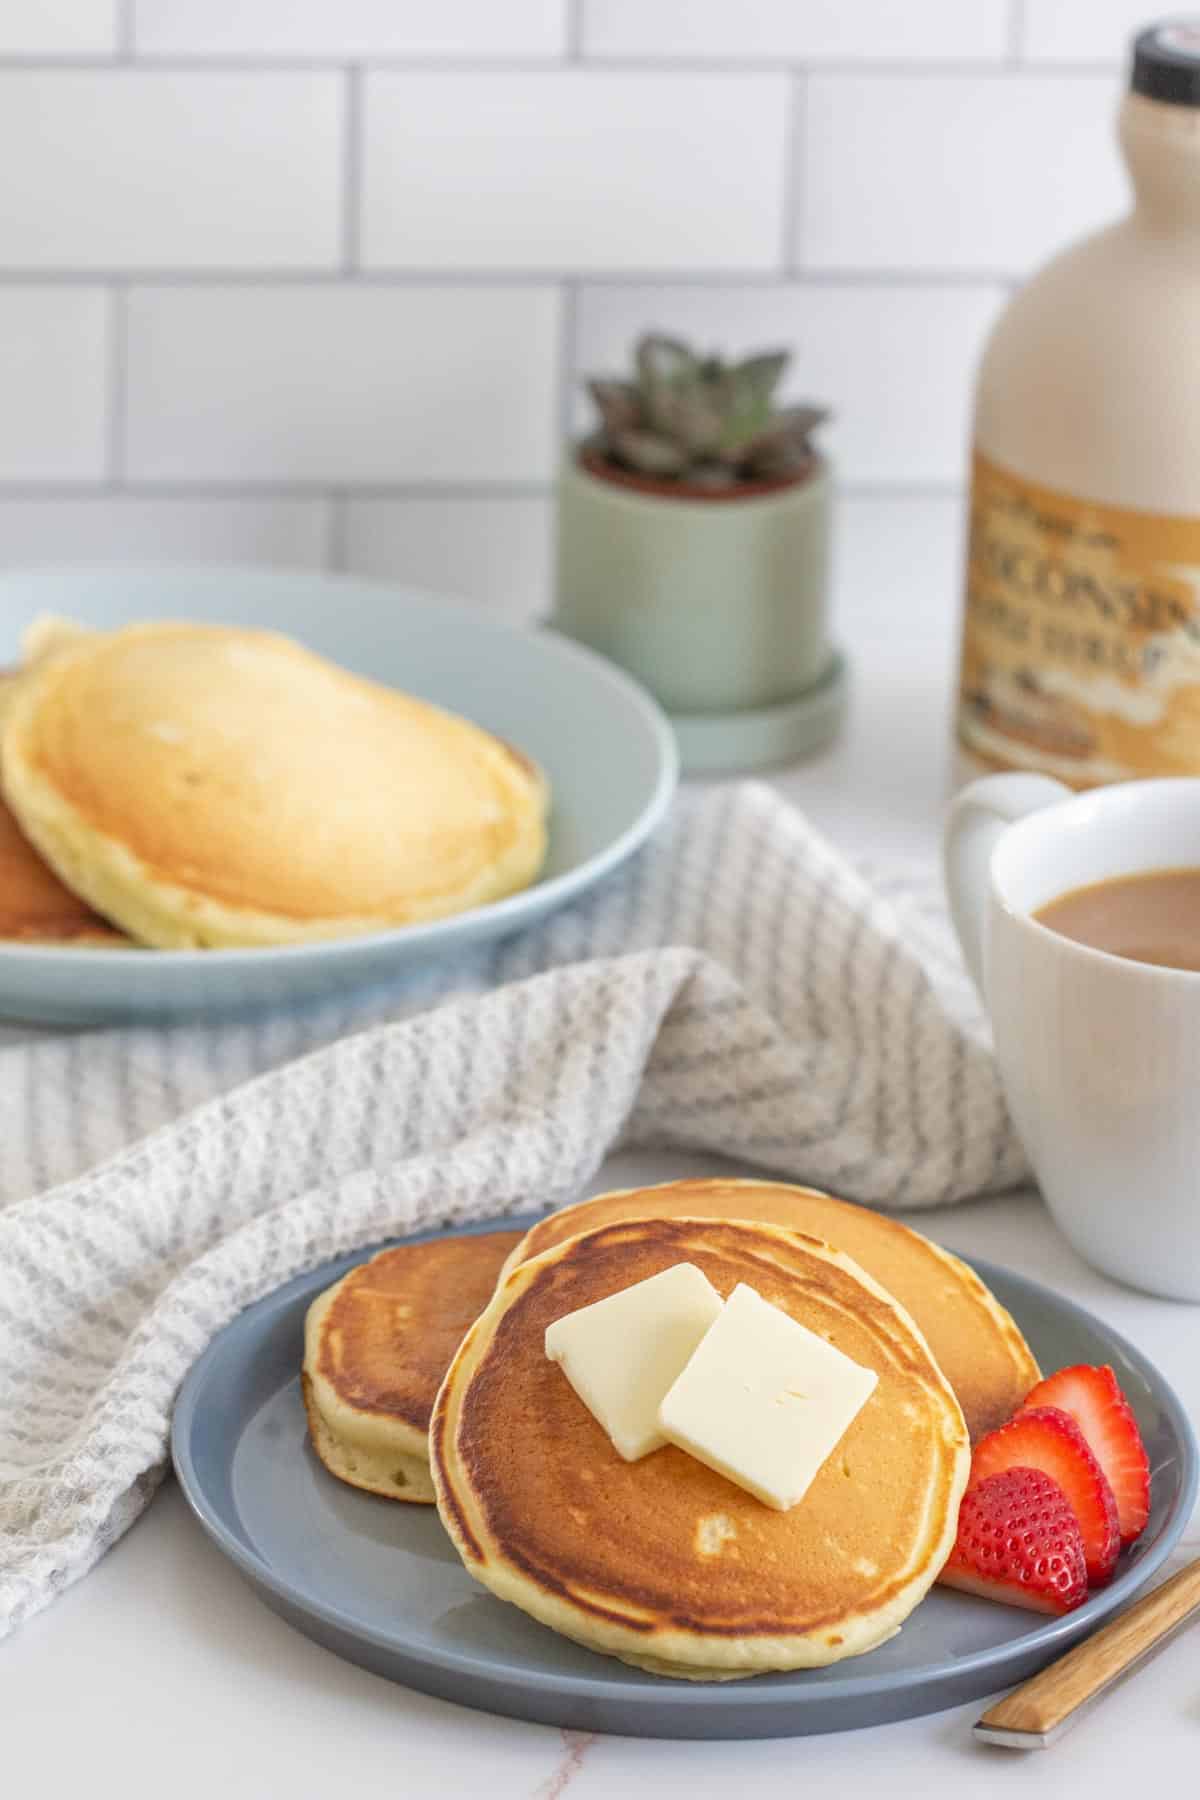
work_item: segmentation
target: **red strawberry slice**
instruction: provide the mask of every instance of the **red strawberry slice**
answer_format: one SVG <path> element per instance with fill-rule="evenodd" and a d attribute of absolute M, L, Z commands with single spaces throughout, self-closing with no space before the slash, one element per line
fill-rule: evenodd
<path fill-rule="evenodd" d="M 1057 1407 L 1074 1417 L 1108 1480 L 1116 1502 L 1122 1545 L 1127 1546 L 1139 1536 L 1148 1520 L 1150 1497 L 1150 1474 L 1148 1458 L 1137 1422 L 1110 1366 L 1093 1367 L 1082 1365 L 1065 1368 L 1038 1383 L 1026 1397 L 1025 1408 Z"/>
<path fill-rule="evenodd" d="M 988 1476 L 967 1491 L 961 1505 L 955 1546 L 940 1576 L 941 1582 L 985 1597 L 1043 1612 L 1064 1613 L 1082 1604 L 1088 1593 L 1085 1550 L 1079 1523 L 1062 1487 L 1038 1468 L 1016 1466 Z"/>
<path fill-rule="evenodd" d="M 984 1436 L 974 1448 L 969 1488 L 1003 1470 L 1020 1467 L 1040 1469 L 1061 1487 L 1079 1522 L 1083 1540 L 1089 1581 L 1094 1584 L 1109 1580 L 1121 1546 L 1116 1503 L 1109 1483 L 1077 1423 L 1069 1414 L 1053 1406 L 1044 1406 L 1021 1411 L 1011 1421 Z"/>

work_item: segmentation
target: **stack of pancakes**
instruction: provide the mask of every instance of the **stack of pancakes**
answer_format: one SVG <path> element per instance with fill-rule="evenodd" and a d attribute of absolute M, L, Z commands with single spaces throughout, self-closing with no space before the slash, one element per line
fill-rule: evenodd
<path fill-rule="evenodd" d="M 71 945 L 118 946 L 128 941 L 72 892 L 35 850 L 21 830 L 0 786 L 0 941 Z M 20 683 L 19 671 L 0 671 L 0 742 L 6 718 Z"/>
<path fill-rule="evenodd" d="M 167 948 L 295 944 L 429 921 L 498 899 L 534 881 L 546 853 L 547 787 L 539 770 L 518 752 L 465 719 L 347 672 L 275 633 L 181 623 L 145 624 L 103 634 L 52 622 L 31 631 L 22 669 L 8 672 L 0 699 L 0 937 L 62 942 L 131 943 Z"/>
<path fill-rule="evenodd" d="M 304 1390 L 314 1448 L 334 1475 L 397 1499 L 433 1501 L 467 1569 L 491 1591 L 567 1637 L 655 1672 L 692 1679 L 721 1679 L 828 1663 L 871 1649 L 892 1634 L 936 1579 L 953 1543 L 972 1440 L 1012 1413 L 1040 1373 L 1016 1324 L 966 1265 L 897 1221 L 808 1189 L 763 1181 L 686 1181 L 602 1196 L 546 1217 L 524 1236 L 498 1232 L 396 1247 L 354 1271 L 312 1305 L 305 1335 Z M 683 1261 L 697 1265 L 724 1298 L 741 1281 L 879 1377 L 875 1390 L 797 1507 L 778 1513 L 671 1445 L 633 1464 L 624 1461 L 543 1348 L 547 1324 Z"/>
<path fill-rule="evenodd" d="M 470 1325 L 488 1303 L 506 1258 L 523 1240 L 519 1231 L 446 1237 L 384 1251 L 321 1294 L 308 1312 L 302 1387 L 312 1443 L 330 1471 L 352 1485 L 399 1500 L 433 1504 L 435 1497 L 429 1463 L 428 1434 L 434 1400 L 446 1370 Z"/>

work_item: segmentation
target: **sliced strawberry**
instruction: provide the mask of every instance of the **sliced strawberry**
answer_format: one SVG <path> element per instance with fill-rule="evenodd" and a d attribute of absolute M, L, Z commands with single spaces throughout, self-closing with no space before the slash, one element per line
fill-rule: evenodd
<path fill-rule="evenodd" d="M 985 1597 L 1043 1612 L 1064 1613 L 1082 1604 L 1088 1593 L 1085 1551 L 1079 1523 L 1063 1489 L 1051 1477 L 1034 1467 L 1013 1467 L 991 1475 L 969 1489 L 961 1504 L 956 1544 L 940 1576 L 941 1582 Z"/>
<path fill-rule="evenodd" d="M 1038 1383 L 1026 1397 L 1025 1408 L 1056 1407 L 1070 1414 L 1079 1426 L 1111 1486 L 1116 1503 L 1122 1544 L 1127 1546 L 1139 1536 L 1148 1520 L 1150 1499 L 1150 1465 L 1137 1422 L 1111 1367 L 1078 1365 L 1061 1370 Z"/>
<path fill-rule="evenodd" d="M 969 1488 L 1001 1471 L 1015 1467 L 1038 1468 L 1058 1483 L 1075 1513 L 1081 1528 L 1089 1582 L 1102 1583 L 1110 1578 L 1121 1546 L 1116 1504 L 1110 1485 L 1074 1418 L 1056 1407 L 1044 1406 L 1021 1411 L 1010 1422 L 983 1436 L 974 1449 Z"/>

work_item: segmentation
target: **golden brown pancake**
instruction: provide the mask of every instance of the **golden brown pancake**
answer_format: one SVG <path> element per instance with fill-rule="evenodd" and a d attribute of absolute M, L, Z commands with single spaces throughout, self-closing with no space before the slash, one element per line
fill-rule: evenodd
<path fill-rule="evenodd" d="M 959 1400 L 973 1440 L 1007 1420 L 1040 1378 L 1039 1367 L 1015 1322 L 966 1263 L 897 1220 L 809 1188 L 753 1180 L 697 1179 L 605 1194 L 562 1209 L 535 1224 L 510 1258 L 509 1268 L 576 1233 L 622 1218 L 682 1216 L 751 1219 L 807 1232 L 847 1252 L 901 1303 L 916 1321 Z"/>
<path fill-rule="evenodd" d="M 531 883 L 545 858 L 546 785 L 538 770 L 489 733 L 432 705 L 354 676 L 275 633 L 181 623 L 132 626 L 111 634 L 51 635 L 23 675 L 2 735 L 4 794 L 25 834 L 71 889 L 142 942 L 164 947 L 276 945 L 357 934 L 436 919 L 490 902 Z"/>
<path fill-rule="evenodd" d="M 58 614 L 42 612 L 34 616 L 23 633 L 21 640 L 22 659 L 26 667 L 85 642 L 93 641 L 104 634 L 94 628 L 85 626 L 74 620 Z"/>
<path fill-rule="evenodd" d="M 114 929 L 73 894 L 47 866 L 20 831 L 11 812 L 0 797 L 0 940 L 51 945 L 86 945 L 128 948 L 130 939 Z"/>
<path fill-rule="evenodd" d="M 123 947 L 129 942 L 66 887 L 31 846 L 0 794 L 0 940 L 45 944 Z M 0 669 L 0 725 L 9 702 L 14 697 L 19 673 Z"/>
<path fill-rule="evenodd" d="M 431 1431 L 431 1459 L 440 1514 L 470 1573 L 497 1595 L 577 1642 L 664 1674 L 707 1680 L 830 1663 L 870 1649 L 892 1635 L 935 1579 L 952 1545 L 971 1454 L 961 1410 L 916 1327 L 900 1306 L 846 1255 L 802 1234 L 751 1222 L 674 1218 L 623 1221 L 569 1239 L 511 1270 L 457 1352 L 438 1396 Z M 543 1347 L 546 1328 L 553 1320 L 682 1262 L 694 1263 L 725 1298 L 741 1281 L 878 1376 L 878 1384 L 798 1506 L 776 1512 L 673 1445 L 626 1463 Z"/>
<path fill-rule="evenodd" d="M 521 1234 L 507 1231 L 446 1237 L 387 1249 L 346 1275 L 314 1301 L 307 1315 L 302 1387 L 313 1445 L 328 1469 L 345 1482 L 396 1499 L 432 1504 L 434 1496 L 428 1465 L 428 1427 L 436 1392 L 464 1333 L 491 1296 L 499 1270 Z"/>

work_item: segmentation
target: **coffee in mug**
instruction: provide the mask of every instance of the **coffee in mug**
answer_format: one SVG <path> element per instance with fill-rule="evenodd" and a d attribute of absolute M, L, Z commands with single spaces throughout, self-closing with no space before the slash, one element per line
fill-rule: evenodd
<path fill-rule="evenodd" d="M 1041 924 L 1082 945 L 1137 962 L 1184 970 L 1200 971 L 1200 867 L 1158 869 L 1094 882 L 1070 889 L 1036 911 L 1033 916 Z"/>

